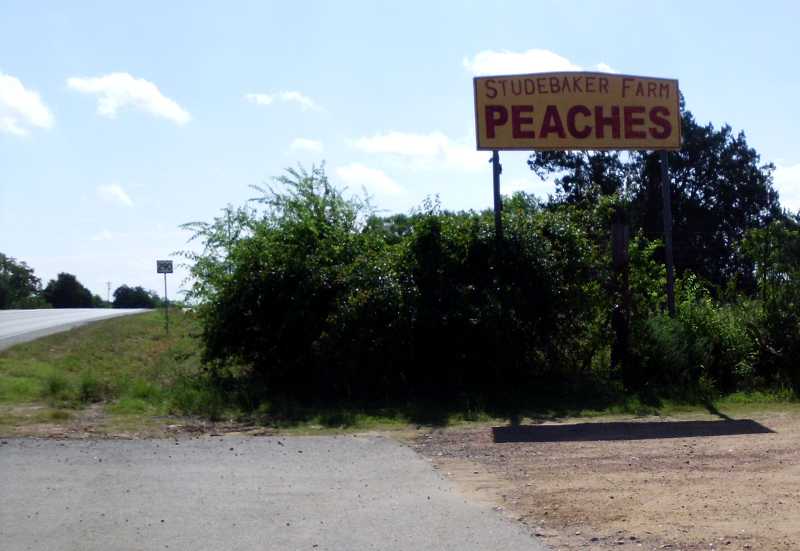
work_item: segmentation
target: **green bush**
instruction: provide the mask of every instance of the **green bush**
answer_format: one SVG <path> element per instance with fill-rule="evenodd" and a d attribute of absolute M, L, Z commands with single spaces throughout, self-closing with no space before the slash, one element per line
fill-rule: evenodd
<path fill-rule="evenodd" d="M 376 216 L 365 199 L 349 198 L 329 183 L 323 169 L 297 170 L 277 179 L 275 188 L 259 188 L 261 209 L 228 207 L 212 224 L 189 223 L 204 252 L 188 254 L 194 280 L 188 299 L 197 303 L 209 386 L 186 386 L 173 406 L 184 411 L 223 411 L 233 400 L 251 412 L 264 402 L 295 404 L 300 408 L 318 402 L 389 404 L 424 399 L 506 404 L 543 387 L 595 388 L 597 395 L 612 396 L 624 391 L 660 392 L 704 399 L 714 394 L 785 384 L 800 388 L 800 372 L 791 360 L 800 353 L 800 319 L 793 304 L 800 304 L 800 287 L 790 268 L 781 268 L 779 277 L 771 277 L 769 300 L 746 297 L 732 283 L 726 294 L 701 284 L 688 270 L 679 274 L 676 318 L 663 314 L 665 275 L 660 241 L 647 241 L 642 230 L 629 242 L 629 270 L 612 269 L 609 225 L 630 207 L 618 194 L 601 195 L 590 202 L 541 202 L 523 193 L 503 201 L 503 242 L 495 242 L 493 212 L 447 212 L 432 200 L 410 215 Z M 620 339 L 620 328 L 630 328 L 630 339 Z M 744 240 L 742 250 L 762 250 Z"/>
<path fill-rule="evenodd" d="M 74 398 L 74 390 L 67 377 L 63 374 L 59 372 L 54 371 L 47 374 L 43 382 L 43 396 L 52 402 L 68 401 Z"/>
<path fill-rule="evenodd" d="M 643 321 L 634 339 L 637 358 L 640 368 L 646 372 L 645 380 L 662 388 L 680 389 L 685 392 L 692 392 L 702 388 L 725 392 L 751 387 L 758 354 L 756 341 L 749 322 L 753 307 L 752 303 L 745 302 L 735 305 L 721 305 L 712 300 L 708 291 L 701 286 L 695 278 L 690 276 L 678 284 L 677 316 L 672 318 L 665 314 L 657 314 Z"/>
<path fill-rule="evenodd" d="M 581 213 L 574 209 L 544 210 L 534 199 L 521 195 L 510 201 L 504 217 L 505 237 L 498 257 L 491 212 L 444 213 L 432 202 L 409 218 L 383 220 L 373 215 L 365 201 L 344 198 L 328 181 L 323 170 L 315 169 L 310 174 L 297 170 L 278 180 L 281 190 L 263 189 L 264 214 L 228 210 L 225 217 L 210 225 L 193 225 L 210 252 L 195 260 L 193 297 L 202 301 L 199 311 L 204 329 L 205 359 L 219 387 L 240 393 L 254 406 L 259 395 L 300 400 L 381 401 L 466 394 L 503 396 L 510 389 L 549 376 L 589 369 L 598 350 L 598 316 L 606 299 L 597 281 L 601 257 L 580 225 Z M 230 234 L 233 219 L 239 239 L 225 243 L 220 234 Z"/>
<path fill-rule="evenodd" d="M 78 398 L 83 403 L 98 402 L 104 399 L 104 389 L 102 384 L 92 371 L 87 370 L 80 373 L 78 385 Z"/>

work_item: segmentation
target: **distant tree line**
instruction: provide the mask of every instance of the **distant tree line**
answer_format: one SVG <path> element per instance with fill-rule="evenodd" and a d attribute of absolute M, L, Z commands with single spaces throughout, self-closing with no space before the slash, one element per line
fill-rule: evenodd
<path fill-rule="evenodd" d="M 24 262 L 0 253 L 0 309 L 61 308 L 153 308 L 162 306 L 162 302 L 156 292 L 145 290 L 141 286 L 133 287 L 122 285 L 113 292 L 114 301 L 110 303 L 88 289 L 72 274 L 60 273 L 43 288 L 40 279 L 34 275 L 34 270 Z"/>
<path fill-rule="evenodd" d="M 410 214 L 378 216 L 364 200 L 347 197 L 328 180 L 323 169 L 289 171 L 244 208 L 227 207 L 216 220 L 185 224 L 202 246 L 201 252 L 186 252 L 194 282 L 189 294 L 199 305 L 205 359 L 213 382 L 250 405 L 265 400 L 380 402 L 428 397 L 439 400 L 496 401 L 561 389 L 598 396 L 613 392 L 705 397 L 718 393 L 759 388 L 800 388 L 800 232 L 800 218 L 782 209 L 772 179 L 774 167 L 763 162 L 742 133 L 697 123 L 690 111 L 683 110 L 683 149 L 670 153 L 678 311 L 673 318 L 665 311 L 661 186 L 658 156 L 650 152 L 553 152 L 532 154 L 527 164 L 537 175 L 555 178 L 557 193 L 543 201 L 521 192 L 503 199 L 504 241 L 495 247 L 492 211 L 451 212 L 431 200 Z"/>

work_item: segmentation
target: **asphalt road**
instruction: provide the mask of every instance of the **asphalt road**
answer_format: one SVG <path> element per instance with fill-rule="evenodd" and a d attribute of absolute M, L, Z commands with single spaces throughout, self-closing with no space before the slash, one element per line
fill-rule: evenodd
<path fill-rule="evenodd" d="M 146 309 L 38 309 L 34 310 L 0 310 L 0 351 L 17 343 L 36 339 L 54 333 L 64 331 L 94 321 L 120 316 L 146 312 Z"/>
<path fill-rule="evenodd" d="M 6 438 L 0 446 L 0 546 L 5 551 L 30 550 L 204 550 L 415 551 L 440 550 L 542 551 L 547 548 L 524 528 L 487 506 L 467 501 L 423 459 L 407 447 L 380 437 L 207 437 L 189 440 L 135 440 L 67 441 Z"/>

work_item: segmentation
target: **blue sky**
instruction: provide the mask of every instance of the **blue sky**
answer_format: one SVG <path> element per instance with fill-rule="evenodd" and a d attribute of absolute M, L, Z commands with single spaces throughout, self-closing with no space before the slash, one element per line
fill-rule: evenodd
<path fill-rule="evenodd" d="M 331 179 L 357 193 L 365 186 L 377 206 L 389 212 L 406 211 L 437 193 L 446 208 L 481 208 L 491 206 L 491 175 L 487 154 L 474 151 L 472 75 L 582 68 L 679 79 L 687 104 L 698 119 L 745 130 L 751 145 L 778 168 L 775 179 L 785 206 L 800 208 L 799 71 L 798 4 L 793 2 L 401 2 L 35 2 L 0 0 L 0 251 L 30 263 L 45 282 L 61 270 L 76 274 L 93 292 L 106 296 L 106 281 L 163 289 L 154 261 L 184 247 L 188 235 L 177 228 L 182 222 L 211 219 L 226 203 L 241 204 L 254 194 L 249 186 L 264 183 L 290 165 L 325 162 Z M 545 195 L 553 186 L 539 180 L 525 167 L 526 153 L 502 153 L 504 193 L 521 189 Z M 178 271 L 169 282 L 173 293 L 185 273 Z"/>

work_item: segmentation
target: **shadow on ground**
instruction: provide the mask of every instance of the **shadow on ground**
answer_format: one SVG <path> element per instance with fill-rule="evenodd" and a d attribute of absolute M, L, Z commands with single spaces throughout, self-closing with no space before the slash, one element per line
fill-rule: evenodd
<path fill-rule="evenodd" d="M 493 428 L 494 443 L 549 442 L 628 440 L 680 438 L 772 433 L 775 432 L 753 420 L 740 420 L 725 419 L 717 421 L 666 421 L 644 422 L 604 422 L 558 425 L 523 425 Z"/>

